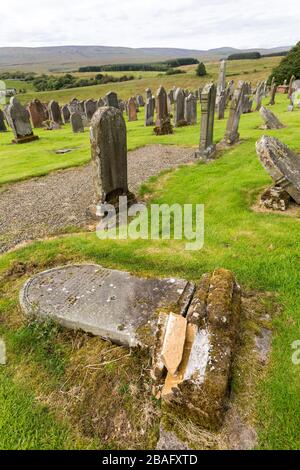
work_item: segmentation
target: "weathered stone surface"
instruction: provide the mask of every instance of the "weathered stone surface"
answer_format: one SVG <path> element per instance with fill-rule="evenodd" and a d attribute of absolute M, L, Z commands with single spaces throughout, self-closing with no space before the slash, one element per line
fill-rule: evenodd
<path fill-rule="evenodd" d="M 97 106 L 98 108 L 106 106 L 104 99 L 100 98 L 99 99 L 97 102 Z"/>
<path fill-rule="evenodd" d="M 154 118 L 155 102 L 155 98 L 151 96 L 152 97 L 147 97 L 145 108 L 145 126 L 150 126 L 154 125 Z"/>
<path fill-rule="evenodd" d="M 147 279 L 135 277 L 126 272 L 106 269 L 98 265 L 71 265 L 41 273 L 29 280 L 25 285 L 20 294 L 20 302 L 25 313 L 53 319 L 68 328 L 85 331 L 128 347 L 135 347 L 139 345 L 150 348 L 153 337 L 151 332 L 156 326 L 158 309 L 169 310 L 176 305 L 180 312 L 182 308 L 182 295 L 189 284 L 187 281 L 175 279 Z M 149 334 L 143 332 L 149 329 Z"/>
<path fill-rule="evenodd" d="M 222 60 L 220 64 L 219 77 L 217 89 L 217 93 L 219 99 L 220 96 L 222 91 L 225 91 L 226 87 L 226 60 Z"/>
<path fill-rule="evenodd" d="M 184 119 L 187 124 L 189 125 L 193 125 L 197 123 L 197 101 L 196 97 L 192 94 L 190 93 L 185 99 L 184 115 Z"/>
<path fill-rule="evenodd" d="M 260 205 L 268 209 L 285 211 L 289 208 L 291 198 L 289 194 L 283 189 L 279 186 L 274 186 L 265 190 L 261 197 Z"/>
<path fill-rule="evenodd" d="M 84 125 L 81 114 L 77 112 L 73 112 L 70 117 L 70 121 L 73 133 L 80 133 L 84 132 Z"/>
<path fill-rule="evenodd" d="M 92 119 L 90 136 L 91 140 L 92 158 L 93 174 L 95 194 L 94 204 L 105 203 L 112 203 L 119 195 L 128 195 L 127 168 L 127 137 L 125 121 L 120 110 L 113 107 L 104 107 L 97 110 Z"/>
<path fill-rule="evenodd" d="M 97 106 L 97 102 L 91 99 L 87 100 L 86 99 L 84 106 L 85 114 L 88 121 L 92 121 L 91 120 L 98 107 Z"/>
<path fill-rule="evenodd" d="M 19 102 L 16 97 L 12 97 L 10 101 L 10 105 L 8 106 L 7 111 L 9 118 L 9 123 L 12 128 L 14 134 L 14 138 L 13 142 L 18 144 L 25 143 L 38 139 L 38 136 L 34 136 L 31 125 L 29 113 Z"/>
<path fill-rule="evenodd" d="M 167 94 L 164 87 L 160 87 L 157 92 L 156 107 L 157 114 L 156 125 L 154 132 L 158 135 L 164 135 L 173 133 L 173 128 L 171 124 L 170 117 L 169 112 L 168 114 Z"/>
<path fill-rule="evenodd" d="M 300 205 L 300 157 L 293 152 L 285 145 L 280 141 L 274 137 L 263 136 L 256 144 L 256 150 L 261 162 L 263 166 L 274 181 L 276 185 L 283 189 Z"/>
<path fill-rule="evenodd" d="M 184 112 L 185 96 L 184 92 L 181 88 L 177 88 L 177 89 L 174 96 L 175 109 L 174 107 L 174 126 L 177 127 L 181 127 L 185 125 L 186 125 L 185 117 L 184 116 Z"/>
<path fill-rule="evenodd" d="M 252 96 L 251 83 L 245 81 L 243 98 L 242 109 L 243 107 L 242 113 L 249 113 L 252 111 L 252 107 L 253 103 Z"/>
<path fill-rule="evenodd" d="M 0 108 L 0 132 L 7 132 L 7 130 L 5 122 L 5 117 L 4 113 Z"/>
<path fill-rule="evenodd" d="M 279 120 L 273 112 L 266 108 L 262 106 L 260 109 L 260 112 L 261 116 L 265 123 L 263 127 L 265 129 L 278 129 L 286 127 L 279 121 Z"/>
<path fill-rule="evenodd" d="M 170 313 L 168 318 L 164 340 L 162 348 L 161 356 L 165 366 L 169 372 L 173 375 L 175 374 L 182 360 L 184 346 L 186 335 L 187 322 L 185 318 L 178 314 Z"/>
<path fill-rule="evenodd" d="M 216 86 L 212 83 L 205 85 L 202 91 L 200 96 L 201 108 L 201 117 L 200 140 L 199 149 L 196 153 L 196 158 L 200 158 L 204 160 L 210 157 L 212 157 L 215 152 L 216 147 L 213 142 L 214 120 L 215 109 L 216 101 Z"/>
<path fill-rule="evenodd" d="M 210 430 L 215 430 L 222 424 L 224 417 L 229 394 L 233 363 L 238 341 L 238 336 L 241 306 L 241 292 L 232 273 L 224 269 L 216 269 L 212 275 L 205 277 L 205 281 L 198 289 L 194 297 L 194 306 L 189 307 L 194 310 L 197 296 L 200 296 L 200 304 L 205 305 L 205 318 L 199 318 L 199 322 L 188 323 L 186 340 L 182 362 L 178 369 L 178 373 L 172 377 L 167 377 L 166 383 L 168 388 L 163 392 L 163 414 L 171 413 L 179 418 L 183 414 L 194 423 Z M 187 319 L 193 318 L 193 313 L 188 312 Z"/>
<path fill-rule="evenodd" d="M 243 111 L 243 105 L 244 97 L 246 90 L 246 86 L 245 82 L 241 82 L 238 89 L 235 90 L 233 98 L 231 102 L 230 111 L 225 134 L 223 142 L 226 145 L 231 145 L 235 143 L 239 140 L 239 134 L 238 130 L 239 126 L 240 118 Z"/>
<path fill-rule="evenodd" d="M 106 98 L 106 102 L 107 106 L 111 107 L 115 107 L 115 108 L 119 109 L 119 106 L 118 97 L 116 93 L 111 91 L 112 92 L 107 93 L 105 97 Z"/>
<path fill-rule="evenodd" d="M 142 95 L 137 95 L 136 98 L 137 106 L 140 107 L 144 107 L 145 105 L 144 99 Z"/>
<path fill-rule="evenodd" d="M 70 115 L 69 107 L 68 105 L 64 105 L 63 107 L 62 105 L 61 111 L 63 118 L 64 123 L 66 124 L 70 122 L 70 118 L 71 114 Z"/>
<path fill-rule="evenodd" d="M 264 96 L 265 84 L 265 82 L 261 82 L 259 83 L 258 83 L 255 96 L 256 107 L 256 111 L 259 111 L 262 104 L 262 100 Z"/>
<path fill-rule="evenodd" d="M 59 105 L 56 101 L 52 100 L 49 104 L 49 114 L 50 120 L 51 120 L 60 125 L 64 124 L 63 123 L 61 112 Z"/>
<path fill-rule="evenodd" d="M 224 90 L 222 90 L 218 98 L 217 109 L 218 114 L 218 118 L 219 120 L 224 119 L 226 106 L 226 91 Z"/>
<path fill-rule="evenodd" d="M 137 108 L 135 100 L 133 97 L 131 97 L 128 102 L 128 120 L 129 122 L 133 121 L 137 121 Z"/>
<path fill-rule="evenodd" d="M 167 431 L 163 426 L 161 423 L 160 430 L 160 436 L 156 446 L 157 451 L 158 450 L 176 450 L 174 451 L 183 450 L 190 450 L 190 449 L 187 444 L 180 440 L 176 435 L 176 434 L 171 431 Z"/>
<path fill-rule="evenodd" d="M 275 99 L 276 95 L 277 87 L 276 83 L 274 82 L 271 87 L 270 94 L 270 100 L 269 105 L 275 105 Z"/>
<path fill-rule="evenodd" d="M 34 99 L 29 103 L 28 108 L 32 124 L 34 128 L 41 128 L 43 127 L 43 123 L 47 118 L 43 104 L 38 99 Z"/>

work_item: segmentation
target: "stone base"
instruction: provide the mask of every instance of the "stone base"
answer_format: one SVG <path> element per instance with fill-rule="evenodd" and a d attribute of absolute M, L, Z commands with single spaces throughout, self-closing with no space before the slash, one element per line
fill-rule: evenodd
<path fill-rule="evenodd" d="M 260 205 L 268 209 L 285 211 L 288 209 L 291 199 L 290 195 L 281 187 L 276 186 L 267 189 L 262 195 L 261 198 Z"/>
<path fill-rule="evenodd" d="M 162 135 L 166 135 L 173 134 L 173 125 L 172 127 L 170 116 L 163 121 L 159 123 L 156 124 L 158 125 L 154 128 L 154 132 L 157 136 Z"/>
<path fill-rule="evenodd" d="M 97 208 L 100 203 L 97 205 L 98 204 L 93 204 L 89 206 L 86 210 L 86 214 L 88 218 L 93 220 L 95 221 L 99 221 L 105 216 L 101 216 L 97 214 Z M 129 207 L 132 205 L 136 203 L 136 198 L 134 194 L 129 192 L 126 194 L 120 194 L 120 197 L 127 197 L 127 207 Z M 117 214 L 119 211 L 119 196 L 112 199 L 110 200 L 102 203 L 104 206 L 105 204 L 114 206 Z"/>
<path fill-rule="evenodd" d="M 200 150 L 200 149 L 195 152 L 195 158 L 199 159 L 201 161 L 207 161 L 213 158 L 216 152 L 216 145 L 211 145 L 213 146 L 208 147 L 204 150 Z"/>
<path fill-rule="evenodd" d="M 39 140 L 39 137 L 34 135 L 29 136 L 15 139 L 12 140 L 13 145 L 14 144 L 23 144 L 38 140 Z"/>

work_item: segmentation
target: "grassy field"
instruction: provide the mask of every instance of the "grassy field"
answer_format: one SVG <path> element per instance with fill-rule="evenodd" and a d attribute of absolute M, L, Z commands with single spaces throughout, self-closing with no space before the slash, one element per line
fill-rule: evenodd
<path fill-rule="evenodd" d="M 145 94 L 145 88 L 150 87 L 154 94 L 161 84 L 167 89 L 171 88 L 175 85 L 191 89 L 197 89 L 205 84 L 209 79 L 213 80 L 217 80 L 219 71 L 219 61 L 206 63 L 206 68 L 209 76 L 199 78 L 195 74 L 195 66 L 179 67 L 183 70 L 186 70 L 187 74 L 169 76 L 155 72 L 113 72 L 108 74 L 118 76 L 126 74 L 133 75 L 138 79 L 129 82 L 117 83 L 72 89 L 62 90 L 50 92 L 38 92 L 30 91 L 23 95 L 19 95 L 21 101 L 24 103 L 28 102 L 34 98 L 38 98 L 44 102 L 48 102 L 52 99 L 57 99 L 61 105 L 69 102 L 75 95 L 78 99 L 99 98 L 103 96 L 112 89 L 117 92 L 120 98 L 127 99 L 136 94 Z M 230 61 L 227 66 L 227 73 L 228 79 L 251 81 L 255 83 L 260 80 L 264 80 L 271 74 L 272 68 L 276 66 L 280 61 L 281 57 L 272 57 L 258 60 L 252 60 Z M 95 74 L 78 74 L 75 74 L 81 77 L 88 77 L 95 76 Z"/>
<path fill-rule="evenodd" d="M 158 428 L 159 403 L 151 401 L 147 387 L 147 373 L 141 378 L 140 369 L 143 360 L 132 356 L 128 358 L 123 350 L 109 352 L 110 346 L 100 340 L 62 331 L 53 325 L 38 324 L 25 320 L 18 307 L 18 292 L 25 280 L 34 273 L 47 268 L 70 262 L 92 261 L 111 268 L 119 268 L 140 274 L 164 276 L 177 276 L 197 281 L 203 273 L 220 266 L 233 270 L 243 289 L 275 293 L 283 311 L 272 319 L 273 340 L 271 361 L 266 374 L 258 375 L 256 393 L 251 397 L 255 410 L 253 420 L 259 435 L 259 449 L 299 449 L 300 403 L 299 367 L 292 364 L 292 342 L 300 339 L 299 254 L 300 215 L 293 217 L 282 215 L 254 212 L 251 208 L 258 195 L 271 181 L 256 157 L 255 142 L 264 133 L 259 128 L 261 121 L 258 112 L 242 116 L 240 129 L 241 143 L 224 152 L 213 164 L 185 166 L 147 185 L 153 201 L 170 204 L 205 203 L 205 246 L 198 252 L 184 251 L 184 241 L 99 241 L 94 233 L 71 234 L 56 239 L 37 242 L 0 257 L 0 334 L 7 343 L 8 363 L 1 371 L 0 386 L 1 409 L 0 414 L 0 448 L 10 449 L 55 448 L 106 448 L 151 447 Z M 89 158 L 88 132 L 80 136 L 72 136 L 68 126 L 63 130 L 55 132 L 40 131 L 41 140 L 22 147 L 8 145 L 10 135 L 1 135 L 1 184 L 56 169 L 85 163 Z M 176 129 L 174 135 L 160 138 L 153 136 L 150 129 L 145 129 L 141 121 L 128 124 L 129 149 L 153 142 L 197 146 L 200 126 Z M 287 126 L 283 129 L 265 132 L 278 138 L 299 153 L 300 109 L 288 114 L 286 96 L 277 96 L 277 103 L 272 109 Z M 112 420 L 116 430 L 125 415 L 134 430 L 112 431 Z M 54 148 L 81 147 L 72 153 L 59 157 L 53 153 Z M 215 140 L 220 140 L 224 133 L 225 121 L 216 121 Z M 106 363 L 96 371 L 87 373 L 86 366 L 94 362 Z"/>

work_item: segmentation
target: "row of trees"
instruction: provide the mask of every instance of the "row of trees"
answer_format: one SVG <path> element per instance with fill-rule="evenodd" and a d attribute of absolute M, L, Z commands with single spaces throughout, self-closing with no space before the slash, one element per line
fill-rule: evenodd
<path fill-rule="evenodd" d="M 274 75 L 275 81 L 278 84 L 282 84 L 286 80 L 290 81 L 291 77 L 294 75 L 296 79 L 300 79 L 300 42 L 298 42 L 287 54 L 281 61 L 277 67 L 273 69 L 272 73 L 269 79 L 270 82 Z"/>
<path fill-rule="evenodd" d="M 152 63 L 134 63 L 114 64 L 80 67 L 78 71 L 82 73 L 89 72 L 105 72 L 139 71 L 152 71 L 167 72 L 169 69 L 182 66 L 189 65 L 199 64 L 198 59 L 192 58 L 179 58 L 162 62 Z"/>
<path fill-rule="evenodd" d="M 47 91 L 65 89 L 90 86 L 116 82 L 122 82 L 132 80 L 134 79 L 134 77 L 125 75 L 121 77 L 115 77 L 108 75 L 97 74 L 94 78 L 88 78 L 86 79 L 78 78 L 70 74 L 66 74 L 62 76 L 45 75 L 39 76 L 34 78 L 33 83 L 34 86 L 37 91 Z"/>

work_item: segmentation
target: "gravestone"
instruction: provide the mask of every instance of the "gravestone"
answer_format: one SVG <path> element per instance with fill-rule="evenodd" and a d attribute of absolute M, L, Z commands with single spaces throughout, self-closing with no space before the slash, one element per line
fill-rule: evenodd
<path fill-rule="evenodd" d="M 155 102 L 155 98 L 151 96 L 152 97 L 147 97 L 145 109 L 145 126 L 153 126 L 154 124 L 154 118 Z"/>
<path fill-rule="evenodd" d="M 277 87 L 276 83 L 274 82 L 271 87 L 270 94 L 270 100 L 269 105 L 275 105 L 275 99 L 276 95 Z"/>
<path fill-rule="evenodd" d="M 7 132 L 7 129 L 5 123 L 5 117 L 4 113 L 0 108 L 0 132 Z"/>
<path fill-rule="evenodd" d="M 29 112 L 20 104 L 16 97 L 12 97 L 10 100 L 10 104 L 7 109 L 7 111 L 9 118 L 9 123 L 12 128 L 14 134 L 14 138 L 12 143 L 20 144 L 29 142 L 40 139 L 39 137 L 34 135 L 31 125 Z"/>
<path fill-rule="evenodd" d="M 241 82 L 238 89 L 235 90 L 233 98 L 231 102 L 230 111 L 225 134 L 223 142 L 226 145 L 231 145 L 235 143 L 239 140 L 239 135 L 238 131 L 240 119 L 241 115 L 243 111 L 243 105 L 244 95 L 246 90 L 246 86 L 245 82 Z"/>
<path fill-rule="evenodd" d="M 157 91 L 156 106 L 156 114 L 157 112 L 156 125 L 154 132 L 158 135 L 164 135 L 173 133 L 173 128 L 171 124 L 170 117 L 169 112 L 168 114 L 167 93 L 162 85 Z"/>
<path fill-rule="evenodd" d="M 70 122 L 70 113 L 68 105 L 64 105 L 63 107 L 62 105 L 61 111 L 63 118 L 64 123 L 66 124 Z"/>
<path fill-rule="evenodd" d="M 119 107 L 118 98 L 116 93 L 111 91 L 112 92 L 107 93 L 106 96 L 106 100 L 107 106 L 111 107 L 115 107 L 115 108 L 119 109 Z"/>
<path fill-rule="evenodd" d="M 63 124 L 61 112 L 59 105 L 55 100 L 51 100 L 49 104 L 49 116 L 52 121 L 60 125 L 62 125 Z"/>
<path fill-rule="evenodd" d="M 98 102 L 97 100 L 97 106 L 98 108 L 103 107 L 106 105 L 104 100 L 102 98 L 99 98 Z"/>
<path fill-rule="evenodd" d="M 187 124 L 186 123 L 184 116 L 185 92 L 181 88 L 177 88 L 177 89 L 174 96 L 175 109 L 174 107 L 174 126 L 177 127 L 181 127 Z"/>
<path fill-rule="evenodd" d="M 242 114 L 249 113 L 252 111 L 252 103 L 253 105 L 252 96 L 251 85 L 249 82 L 245 82 L 244 89 L 243 101 L 242 106 L 243 109 Z"/>
<path fill-rule="evenodd" d="M 145 103 L 142 95 L 137 95 L 136 99 L 138 107 L 144 107 L 145 105 Z"/>
<path fill-rule="evenodd" d="M 292 151 L 284 144 L 274 137 L 263 136 L 256 144 L 256 151 L 263 166 L 274 181 L 276 188 L 280 188 L 288 193 L 297 204 L 300 204 L 300 157 Z"/>
<path fill-rule="evenodd" d="M 185 120 L 188 125 L 193 125 L 197 123 L 197 99 L 190 93 L 188 97 L 185 98 L 185 102 L 184 117 Z"/>
<path fill-rule="evenodd" d="M 256 111 L 259 111 L 262 104 L 262 100 L 264 96 L 264 91 L 265 83 L 263 82 L 259 82 L 261 83 L 258 83 L 255 96 L 256 107 Z"/>
<path fill-rule="evenodd" d="M 196 158 L 200 158 L 204 160 L 208 158 L 212 157 L 215 152 L 216 148 L 215 144 L 213 142 L 214 120 L 215 107 L 216 103 L 216 86 L 212 83 L 205 85 L 202 91 L 200 96 L 201 110 L 201 116 L 200 139 L 199 150 L 195 153 Z"/>
<path fill-rule="evenodd" d="M 128 102 L 128 120 L 129 122 L 133 121 L 137 121 L 137 110 L 136 103 L 133 97 L 131 97 Z"/>
<path fill-rule="evenodd" d="M 264 129 L 280 129 L 285 127 L 279 120 L 273 112 L 266 108 L 262 106 L 260 109 L 260 112 L 261 116 L 265 123 L 262 127 Z"/>
<path fill-rule="evenodd" d="M 225 115 L 226 103 L 226 90 L 222 90 L 218 98 L 217 108 L 218 118 L 219 120 L 224 119 Z"/>
<path fill-rule="evenodd" d="M 220 64 L 219 77 L 217 89 L 217 97 L 220 97 L 222 91 L 225 91 L 226 87 L 226 60 L 222 60 Z"/>
<path fill-rule="evenodd" d="M 147 99 L 152 98 L 152 92 L 150 88 L 148 88 L 144 91 L 146 91 L 146 97 Z"/>
<path fill-rule="evenodd" d="M 38 99 L 34 99 L 29 103 L 28 108 L 32 124 L 34 128 L 42 128 L 43 126 L 43 122 L 48 118 L 45 114 L 44 105 Z"/>
<path fill-rule="evenodd" d="M 80 133 L 84 132 L 84 124 L 82 119 L 82 115 L 78 112 L 73 112 L 70 117 L 70 121 L 73 133 Z"/>
<path fill-rule="evenodd" d="M 97 110 L 92 119 L 90 132 L 92 159 L 94 190 L 94 209 L 98 204 L 109 203 L 116 203 L 119 196 L 128 195 L 127 168 L 127 137 L 125 121 L 120 110 L 114 107 L 105 107 Z"/>
<path fill-rule="evenodd" d="M 85 113 L 87 119 L 89 122 L 92 118 L 97 109 L 97 102 L 91 99 L 87 100 L 86 100 L 84 105 Z"/>

